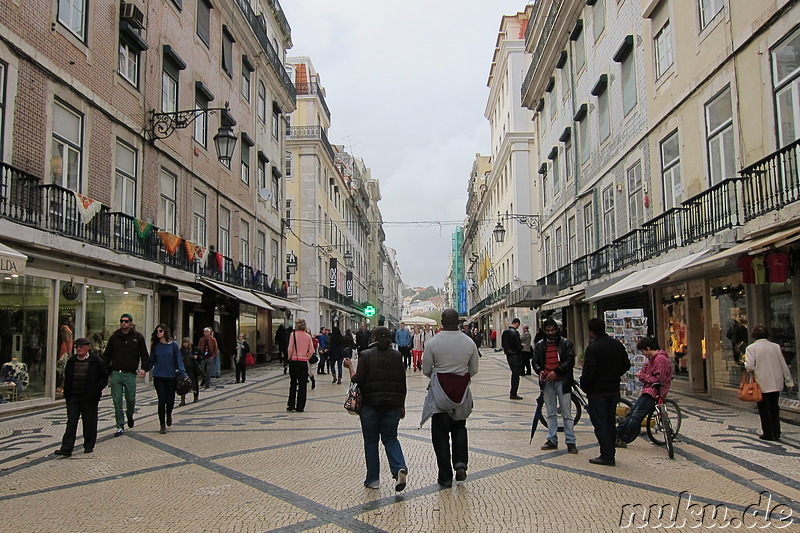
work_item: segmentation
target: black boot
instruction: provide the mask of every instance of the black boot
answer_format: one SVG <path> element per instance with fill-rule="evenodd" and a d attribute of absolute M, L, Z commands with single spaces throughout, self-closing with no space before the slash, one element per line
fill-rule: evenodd
<path fill-rule="evenodd" d="M 196 403 L 198 400 L 199 395 L 198 393 L 194 393 L 193 403 Z"/>

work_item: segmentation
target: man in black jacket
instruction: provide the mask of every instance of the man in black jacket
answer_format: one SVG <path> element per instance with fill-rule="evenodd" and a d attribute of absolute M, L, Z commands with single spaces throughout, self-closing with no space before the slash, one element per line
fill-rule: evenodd
<path fill-rule="evenodd" d="M 112 334 L 103 354 L 103 358 L 108 368 L 111 393 L 115 411 L 116 430 L 115 436 L 123 435 L 126 413 L 128 427 L 133 428 L 134 422 L 135 400 L 137 377 L 143 377 L 149 368 L 149 355 L 144 337 L 135 328 L 132 315 L 125 313 L 120 317 L 120 328 Z M 123 412 L 123 394 L 126 404 Z"/>
<path fill-rule="evenodd" d="M 71 456 L 75 443 L 78 422 L 82 417 L 83 425 L 84 453 L 91 453 L 95 446 L 97 435 L 98 413 L 98 407 L 102 392 L 106 386 L 108 377 L 106 367 L 101 357 L 95 354 L 90 354 L 91 341 L 86 338 L 79 338 L 74 343 L 75 352 L 66 362 L 64 382 L 64 398 L 66 402 L 67 421 L 61 447 L 53 454 L 64 457 Z"/>
<path fill-rule="evenodd" d="M 524 367 L 523 360 L 523 348 L 518 330 L 521 321 L 517 318 L 514 318 L 509 326 L 503 333 L 501 339 L 501 346 L 506 356 L 509 367 L 511 371 L 511 379 L 510 400 L 522 400 L 523 398 L 517 394 L 521 375 Z"/>
<path fill-rule="evenodd" d="M 558 324 L 551 317 L 543 322 L 545 337 L 536 344 L 533 351 L 532 365 L 535 372 L 539 375 L 540 387 L 543 393 L 548 427 L 547 441 L 540 449 L 545 450 L 554 450 L 558 448 L 557 432 L 558 428 L 557 409 L 561 409 L 564 431 L 565 442 L 569 453 L 578 454 L 574 429 L 574 422 L 572 414 L 571 397 L 575 356 L 573 343 L 559 334 Z"/>
<path fill-rule="evenodd" d="M 363 351 L 369 348 L 371 336 L 371 332 L 368 328 L 366 323 L 361 323 L 360 329 L 356 334 L 356 344 L 357 350 L 359 354 Z"/>
<path fill-rule="evenodd" d="M 588 323 L 590 343 L 586 349 L 583 369 L 581 377 L 581 386 L 588 396 L 588 410 L 600 448 L 600 456 L 589 460 L 589 463 L 610 466 L 615 466 L 616 407 L 620 399 L 620 378 L 631 366 L 624 344 L 606 334 L 603 321 L 597 318 L 591 318 Z"/>

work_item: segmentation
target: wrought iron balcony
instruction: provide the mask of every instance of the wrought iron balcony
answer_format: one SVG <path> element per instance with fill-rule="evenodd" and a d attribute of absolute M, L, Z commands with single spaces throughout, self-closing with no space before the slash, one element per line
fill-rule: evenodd
<path fill-rule="evenodd" d="M 40 179 L 0 161 L 0 216 L 12 219 L 23 224 L 38 224 L 40 220 L 42 197 L 40 187 Z"/>
<path fill-rule="evenodd" d="M 559 268 L 557 272 L 557 285 L 560 289 L 564 289 L 572 284 L 572 266 L 570 263 Z"/>
<path fill-rule="evenodd" d="M 334 302 L 356 309 L 355 303 L 352 297 L 345 296 L 345 295 L 340 293 L 336 290 L 332 289 L 328 286 L 324 285 L 320 285 L 320 291 L 319 296 L 330 301 Z"/>
<path fill-rule="evenodd" d="M 743 186 L 744 190 L 744 220 L 749 221 L 761 215 L 781 208 L 800 199 L 800 167 L 799 163 L 800 155 L 800 138 L 740 171 L 741 176 L 745 179 Z"/>
<path fill-rule="evenodd" d="M 553 29 L 557 15 L 564 0 L 553 0 L 543 26 L 543 32 L 532 54 L 531 62 L 522 85 L 521 92 L 523 106 L 527 100 L 526 97 L 528 93 L 540 61 Z"/>
<path fill-rule="evenodd" d="M 643 259 L 642 254 L 642 250 L 644 238 L 644 230 L 640 229 L 634 229 L 621 237 L 613 241 L 614 257 L 614 269 L 616 270 L 628 267 L 637 263 Z"/>
<path fill-rule="evenodd" d="M 317 82 L 311 82 L 309 83 L 299 83 L 295 85 L 298 96 L 303 96 L 310 95 L 317 96 L 329 120 L 331 117 L 331 113 L 326 102 L 322 89 Z"/>
<path fill-rule="evenodd" d="M 683 202 L 683 209 L 682 213 L 685 243 L 691 243 L 724 230 L 741 224 L 741 218 L 739 212 L 739 201 L 737 190 L 740 180 L 739 178 L 731 178 L 723 181 Z"/>
<path fill-rule="evenodd" d="M 682 221 L 682 208 L 673 208 L 643 224 L 643 228 L 646 233 L 644 241 L 643 252 L 646 257 L 653 257 L 682 245 L 682 233 L 681 229 Z"/>
<path fill-rule="evenodd" d="M 277 0 L 267 0 L 276 18 L 278 24 L 287 40 L 291 43 L 291 29 L 284 13 L 280 4 Z"/>
<path fill-rule="evenodd" d="M 573 271 L 574 283 L 579 283 L 587 281 L 589 278 L 589 257 L 587 254 L 576 259 L 573 263 Z"/>
<path fill-rule="evenodd" d="M 43 229 L 68 236 L 74 239 L 100 245 L 105 247 L 109 246 L 111 236 L 110 216 L 110 209 L 104 205 L 99 212 L 86 224 L 79 212 L 77 198 L 72 190 L 53 184 L 39 186 L 39 194 L 43 196 L 46 209 L 40 215 Z"/>
<path fill-rule="evenodd" d="M 613 271 L 612 257 L 613 249 L 613 245 L 605 245 L 589 255 L 591 274 L 592 279 L 609 273 Z"/>
<path fill-rule="evenodd" d="M 324 129 L 320 126 L 291 126 L 287 128 L 287 137 L 292 140 L 313 139 L 319 139 L 322 143 L 331 159 L 331 162 L 335 162 L 335 156 L 334 151 L 328 139 Z"/>

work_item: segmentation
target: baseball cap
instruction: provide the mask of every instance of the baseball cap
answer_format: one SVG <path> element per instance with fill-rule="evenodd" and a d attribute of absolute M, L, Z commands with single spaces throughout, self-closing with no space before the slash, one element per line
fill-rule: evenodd
<path fill-rule="evenodd" d="M 128 319 L 131 322 L 133 322 L 133 316 L 128 313 L 123 313 L 120 318 L 120 320 L 124 319 Z"/>
<path fill-rule="evenodd" d="M 82 337 L 75 340 L 74 343 L 75 346 L 82 345 L 92 345 L 91 341 L 88 338 Z"/>

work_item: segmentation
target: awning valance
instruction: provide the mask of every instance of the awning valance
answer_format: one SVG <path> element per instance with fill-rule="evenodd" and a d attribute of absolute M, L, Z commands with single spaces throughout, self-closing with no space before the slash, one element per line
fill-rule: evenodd
<path fill-rule="evenodd" d="M 579 290 L 550 300 L 541 305 L 540 310 L 542 311 L 559 309 L 560 308 L 566 307 L 574 303 L 584 295 L 584 290 Z"/>
<path fill-rule="evenodd" d="M 172 282 L 169 282 L 170 285 L 174 286 L 177 290 L 179 300 L 188 302 L 197 303 L 201 303 L 202 299 L 202 292 L 198 290 L 188 286 Z"/>
<path fill-rule="evenodd" d="M 265 301 L 273 307 L 277 309 L 285 309 L 308 313 L 309 311 L 305 308 L 289 300 L 257 291 L 252 292 L 259 298 Z"/>
<path fill-rule="evenodd" d="M 257 297 L 256 295 L 249 291 L 228 285 L 223 284 L 203 278 L 201 278 L 200 282 L 208 287 L 237 300 L 261 308 L 269 310 L 273 310 L 273 308 L 265 301 Z"/>
<path fill-rule="evenodd" d="M 22 275 L 24 273 L 25 267 L 28 257 L 10 247 L 0 243 L 0 275 L 7 277 Z"/>
<path fill-rule="evenodd" d="M 746 254 L 752 255 L 760 253 L 769 247 L 777 248 L 795 241 L 800 238 L 800 226 L 788 229 L 778 231 L 762 237 L 750 239 L 696 262 L 692 266 L 697 266 L 704 265 L 724 260 Z"/>

